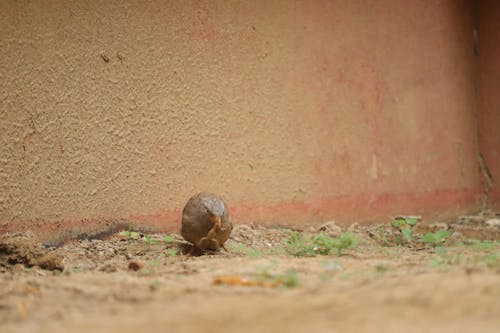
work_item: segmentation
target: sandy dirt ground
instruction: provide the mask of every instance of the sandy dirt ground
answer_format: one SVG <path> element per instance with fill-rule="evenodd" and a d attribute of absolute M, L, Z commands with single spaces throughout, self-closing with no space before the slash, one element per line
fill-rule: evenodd
<path fill-rule="evenodd" d="M 496 241 L 471 241 L 467 235 L 452 229 L 445 243 L 436 246 L 417 243 L 384 244 L 373 234 L 381 230 L 390 233 L 391 227 L 366 227 L 352 226 L 350 230 L 360 241 L 358 246 L 337 254 L 297 257 L 286 252 L 291 230 L 237 225 L 227 246 L 230 251 L 193 257 L 181 253 L 186 246 L 178 235 L 146 235 L 132 232 L 117 234 L 106 240 L 85 240 L 73 241 L 55 249 L 47 249 L 37 243 L 31 234 L 1 236 L 0 245 L 0 332 L 338 332 L 500 332 L 500 243 Z M 496 235 L 500 227 L 493 222 L 483 228 L 481 235 Z M 333 223 L 321 229 L 335 237 L 341 231 Z M 449 226 L 437 225 L 421 230 L 421 234 Z M 312 237 L 321 231 L 312 227 L 303 232 Z"/>

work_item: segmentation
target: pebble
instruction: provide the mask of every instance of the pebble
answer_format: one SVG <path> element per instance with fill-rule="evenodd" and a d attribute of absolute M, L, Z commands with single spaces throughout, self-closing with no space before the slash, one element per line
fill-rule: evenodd
<path fill-rule="evenodd" d="M 490 227 L 495 227 L 499 228 L 500 226 L 500 219 L 496 218 L 492 218 L 494 219 L 490 219 L 486 221 L 485 220 L 485 224 L 489 226 Z"/>
<path fill-rule="evenodd" d="M 144 264 L 142 262 L 136 261 L 130 261 L 128 266 L 129 270 L 137 271 L 144 267 Z"/>
<path fill-rule="evenodd" d="M 336 237 L 340 236 L 342 232 L 342 228 L 336 225 L 334 221 L 329 221 L 319 226 L 318 230 L 324 232 L 329 236 L 332 237 Z"/>
<path fill-rule="evenodd" d="M 448 230 L 449 228 L 448 224 L 440 222 L 438 222 L 436 223 L 430 224 L 429 226 L 433 231 L 440 230 Z"/>

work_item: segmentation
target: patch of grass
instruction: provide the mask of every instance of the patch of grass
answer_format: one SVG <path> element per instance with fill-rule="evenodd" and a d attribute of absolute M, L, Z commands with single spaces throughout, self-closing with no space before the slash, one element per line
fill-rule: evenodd
<path fill-rule="evenodd" d="M 413 234 L 411 229 L 409 228 L 405 228 L 401 230 L 401 233 L 404 239 L 410 242 L 413 240 Z"/>
<path fill-rule="evenodd" d="M 233 253 L 240 254 L 247 256 L 251 258 L 261 258 L 266 255 L 272 255 L 285 254 L 286 252 L 284 248 L 280 246 L 276 246 L 267 248 L 262 250 L 253 248 L 242 243 L 229 242 L 226 246 L 227 246 L 229 252 Z"/>
<path fill-rule="evenodd" d="M 165 235 L 163 238 L 164 242 L 168 244 L 171 243 L 173 243 L 175 241 L 175 237 L 172 235 Z"/>
<path fill-rule="evenodd" d="M 133 239 L 139 239 L 140 237 L 140 233 L 138 232 L 133 231 L 129 230 L 125 230 L 127 231 L 123 231 L 119 232 L 119 235 L 122 236 L 127 237 Z"/>
<path fill-rule="evenodd" d="M 446 248 L 441 246 L 436 246 L 435 250 L 438 255 L 438 257 L 430 259 L 430 262 L 431 266 L 435 267 L 439 267 L 456 265 L 460 265 L 463 261 L 463 257 L 460 255 L 456 255 L 450 254 Z"/>
<path fill-rule="evenodd" d="M 393 219 L 391 223 L 392 226 L 397 228 L 400 229 L 406 227 L 412 227 L 416 225 L 419 222 L 420 218 L 415 216 L 398 216 Z"/>
<path fill-rule="evenodd" d="M 144 241 L 149 245 L 156 245 L 157 243 L 158 242 L 149 235 L 144 235 Z"/>
<path fill-rule="evenodd" d="M 265 255 L 273 255 L 286 254 L 286 251 L 284 247 L 280 246 L 274 246 L 276 247 L 271 247 L 263 251 Z"/>
<path fill-rule="evenodd" d="M 348 232 L 343 233 L 339 238 L 333 238 L 321 233 L 318 236 L 308 237 L 301 233 L 293 231 L 290 235 L 285 249 L 288 254 L 295 256 L 305 256 L 328 255 L 335 251 L 340 256 L 345 249 L 357 248 L 359 241 L 352 233 Z"/>
<path fill-rule="evenodd" d="M 312 244 L 311 240 L 307 238 L 304 234 L 296 231 L 292 231 L 289 238 L 287 240 L 285 249 L 288 254 L 296 256 L 312 256 L 316 255 L 313 244 Z"/>
<path fill-rule="evenodd" d="M 170 249 L 167 249 L 165 254 L 170 257 L 174 257 L 178 255 L 178 250 L 173 248 L 168 248 Z"/>
<path fill-rule="evenodd" d="M 500 242 L 496 240 L 482 240 L 484 241 L 476 240 L 470 240 L 465 243 L 472 245 L 472 248 L 476 253 L 479 252 L 478 254 L 474 255 L 468 263 L 474 266 L 482 266 L 488 268 L 500 269 L 500 253 L 499 249 L 500 245 Z"/>
<path fill-rule="evenodd" d="M 355 248 L 359 245 L 359 240 L 351 233 L 350 232 L 346 232 L 341 235 L 338 239 L 332 243 L 332 246 L 336 249 L 338 254 L 341 255 L 343 250 L 346 249 L 350 249 Z"/>
<path fill-rule="evenodd" d="M 135 231 L 133 231 L 133 222 L 129 222 L 128 225 L 128 230 L 123 231 L 119 232 L 119 235 L 122 236 L 134 239 L 139 239 L 140 237 L 140 233 Z"/>
<path fill-rule="evenodd" d="M 489 268 L 496 269 L 500 269 L 500 252 L 495 252 L 497 253 L 493 253 L 479 256 L 475 256 L 473 260 L 477 264 L 482 264 Z"/>
<path fill-rule="evenodd" d="M 470 242 L 475 250 L 491 250 L 497 247 L 500 243 L 500 242 L 495 241 L 483 240 L 484 241 L 476 240 L 471 240 Z"/>
<path fill-rule="evenodd" d="M 272 285 L 277 285 L 289 288 L 295 287 L 300 285 L 300 281 L 298 277 L 297 273 L 295 269 L 287 269 L 284 273 L 276 274 L 271 273 L 271 269 L 272 269 L 277 265 L 277 261 L 273 261 L 270 265 L 259 268 L 257 273 L 253 275 L 255 279 L 260 281 L 264 281 Z"/>
<path fill-rule="evenodd" d="M 430 232 L 424 235 L 421 239 L 423 243 L 429 244 L 433 246 L 437 246 L 440 244 L 444 243 L 446 240 L 451 234 L 449 231 L 443 230 L 439 230 L 435 232 Z"/>
<path fill-rule="evenodd" d="M 466 241 L 462 244 L 457 244 L 453 247 L 435 246 L 434 250 L 437 255 L 429 260 L 430 266 L 437 267 L 462 266 L 468 269 L 473 268 L 477 268 L 500 269 L 500 251 L 496 250 L 497 248 L 498 242 L 494 241 Z M 471 255 L 469 250 L 463 248 L 472 245 L 475 254 Z"/>
<path fill-rule="evenodd" d="M 394 239 L 395 243 L 398 245 L 410 244 L 414 239 L 412 228 L 420 221 L 420 217 L 414 216 L 399 216 L 392 219 L 391 226 L 399 232 L 395 232 Z"/>
<path fill-rule="evenodd" d="M 231 244 L 230 246 L 228 243 L 228 250 L 233 253 L 243 254 L 249 257 L 254 258 L 261 258 L 264 254 L 260 251 L 247 246 L 243 243 L 239 243 L 235 245 Z"/>

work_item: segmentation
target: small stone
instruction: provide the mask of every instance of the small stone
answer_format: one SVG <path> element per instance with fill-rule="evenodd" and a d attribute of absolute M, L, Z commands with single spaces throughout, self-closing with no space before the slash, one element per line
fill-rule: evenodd
<path fill-rule="evenodd" d="M 334 221 L 329 221 L 319 226 L 318 230 L 321 232 L 323 232 L 329 236 L 332 237 L 337 237 L 341 235 L 342 231 L 342 229 L 338 226 L 336 225 Z"/>
<path fill-rule="evenodd" d="M 471 216 L 460 216 L 458 219 L 457 224 L 464 225 L 473 225 L 479 223 L 483 220 L 483 217 L 473 215 Z"/>
<path fill-rule="evenodd" d="M 356 223 L 351 224 L 348 229 L 349 232 L 356 232 L 360 227 L 359 223 L 355 222 Z"/>
<path fill-rule="evenodd" d="M 5 266 L 9 266 L 19 264 L 31 267 L 38 264 L 38 260 L 47 254 L 47 250 L 32 233 L 28 232 L 22 233 L 7 234 L 0 236 L 0 265 Z"/>
<path fill-rule="evenodd" d="M 107 63 L 111 60 L 110 59 L 108 55 L 103 51 L 100 53 L 100 57 L 103 58 L 101 59 Z"/>
<path fill-rule="evenodd" d="M 436 223 L 434 223 L 429 225 L 429 226 L 433 231 L 434 232 L 438 230 L 448 230 L 449 228 L 448 224 L 440 222 Z"/>
<path fill-rule="evenodd" d="M 315 227 L 314 226 L 310 226 L 306 228 L 305 231 L 305 232 L 310 233 L 315 233 L 317 231 Z M 321 229 L 321 226 L 320 227 Z"/>
<path fill-rule="evenodd" d="M 492 218 L 494 219 L 490 219 L 486 221 L 485 220 L 485 224 L 489 226 L 490 227 L 495 228 L 500 228 L 500 219 L 498 218 Z"/>
<path fill-rule="evenodd" d="M 464 235 L 461 233 L 457 231 L 455 231 L 447 238 L 446 242 L 449 244 L 453 244 L 457 242 L 461 241 L 464 239 Z"/>
<path fill-rule="evenodd" d="M 62 271 L 64 270 L 63 257 L 54 251 L 53 252 L 49 252 L 37 260 L 36 261 L 36 265 L 37 265 L 43 269 L 50 270 L 57 270 Z"/>
<path fill-rule="evenodd" d="M 128 266 L 129 270 L 137 271 L 143 268 L 144 266 L 144 264 L 138 261 L 130 261 Z"/>

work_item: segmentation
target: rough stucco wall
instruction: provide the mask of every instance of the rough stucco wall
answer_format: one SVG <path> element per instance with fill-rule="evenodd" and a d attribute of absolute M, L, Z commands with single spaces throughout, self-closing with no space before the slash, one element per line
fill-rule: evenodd
<path fill-rule="evenodd" d="M 104 1 L 4 1 L 0 3 L 1 46 L 0 51 L 0 165 L 0 222 L 5 230 L 27 227 L 58 229 L 73 224 L 100 224 L 106 218 L 125 218 L 171 228 L 178 222 L 180 209 L 189 196 L 201 189 L 221 193 L 229 203 L 238 222 L 297 223 L 333 218 L 343 221 L 384 217 L 389 214 L 412 213 L 451 215 L 474 209 L 479 191 L 473 86 L 474 69 L 469 8 L 461 1 L 276 1 L 151 1 Z"/>
<path fill-rule="evenodd" d="M 486 180 L 487 186 L 491 186 L 490 193 L 490 206 L 500 210 L 500 98 L 500 1 L 478 1 L 477 10 L 478 45 L 479 73 L 479 126 L 480 148 L 491 176 L 491 181 Z"/>

